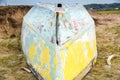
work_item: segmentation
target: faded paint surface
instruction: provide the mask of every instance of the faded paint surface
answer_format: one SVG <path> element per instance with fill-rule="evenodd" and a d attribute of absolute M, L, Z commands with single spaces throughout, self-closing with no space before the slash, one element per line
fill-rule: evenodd
<path fill-rule="evenodd" d="M 26 57 L 27 61 L 29 65 L 32 65 L 36 72 L 40 74 L 45 80 L 71 80 L 75 78 L 78 74 L 84 70 L 91 61 L 97 54 L 96 44 L 96 40 L 94 22 L 84 7 L 80 5 L 76 4 L 71 5 L 63 4 L 61 9 L 56 10 L 56 4 L 38 4 L 31 9 L 24 18 L 23 22 L 22 31 L 22 45 L 23 51 Z M 56 12 L 57 10 L 59 14 L 58 17 L 58 22 L 56 27 Z M 58 44 L 57 46 L 56 40 L 58 40 Z M 57 30 L 58 28 L 57 32 L 56 34 L 56 28 Z M 57 33 L 57 37 L 56 36 Z"/>

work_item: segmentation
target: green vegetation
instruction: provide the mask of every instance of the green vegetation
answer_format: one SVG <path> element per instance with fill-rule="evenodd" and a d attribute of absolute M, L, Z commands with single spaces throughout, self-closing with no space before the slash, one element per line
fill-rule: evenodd
<path fill-rule="evenodd" d="M 89 4 L 84 6 L 89 10 L 92 10 L 90 9 L 95 10 L 99 10 L 97 11 L 102 10 L 120 10 L 120 3 L 115 3 L 111 4 Z"/>

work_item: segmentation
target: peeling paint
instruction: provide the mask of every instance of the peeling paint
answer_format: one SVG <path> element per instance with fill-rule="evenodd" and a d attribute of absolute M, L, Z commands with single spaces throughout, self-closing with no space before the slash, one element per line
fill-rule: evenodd
<path fill-rule="evenodd" d="M 61 9 L 57 10 L 59 14 L 57 19 L 56 16 L 56 4 L 40 4 L 36 5 L 28 12 L 24 18 L 23 22 L 22 31 L 22 48 L 25 55 L 27 61 L 29 65 L 33 65 L 32 66 L 36 72 L 34 73 L 37 73 L 42 76 L 45 80 L 72 80 L 81 72 L 85 69 L 97 54 L 96 41 L 95 31 L 94 22 L 93 20 L 83 6 L 82 6 L 78 4 L 71 5 L 65 4 L 62 5 L 64 9 Z M 57 43 L 57 39 L 59 43 L 58 45 Z M 63 10 L 65 11 L 60 11 L 58 10 Z M 58 21 L 56 24 L 56 20 Z"/>

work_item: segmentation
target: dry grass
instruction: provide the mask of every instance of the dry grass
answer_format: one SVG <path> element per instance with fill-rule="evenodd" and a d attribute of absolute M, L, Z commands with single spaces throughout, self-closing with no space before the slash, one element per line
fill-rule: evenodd
<path fill-rule="evenodd" d="M 4 48 L 6 49 L 3 48 L 1 49 L 5 51 L 1 53 L 3 54 L 0 53 L 1 57 L 0 58 L 0 80 L 36 80 L 33 74 L 31 73 L 27 73 L 27 72 L 22 70 L 21 68 L 23 67 L 27 67 L 27 65 L 24 57 L 22 53 L 20 52 L 22 51 L 8 49 Z M 7 50 L 9 51 L 6 51 Z"/>
<path fill-rule="evenodd" d="M 36 79 L 32 73 L 27 73 L 27 72 L 22 70 L 21 67 L 28 67 L 25 59 L 23 55 L 21 50 L 20 37 L 22 19 L 25 14 L 30 8 L 29 6 L 28 8 L 22 7 L 0 7 L 0 47 L 0 80 L 36 80 Z M 120 14 L 102 14 L 100 13 L 98 14 L 94 12 L 91 13 L 92 16 L 96 22 L 97 43 L 98 50 L 99 56 L 98 54 L 98 59 L 96 64 L 85 77 L 83 80 L 120 80 L 120 57 L 117 57 L 112 60 L 112 63 L 111 68 L 106 68 L 107 64 L 106 62 L 107 56 L 111 55 L 112 54 L 116 54 L 120 55 L 120 18 L 119 20 Z"/>
<path fill-rule="evenodd" d="M 113 26 L 109 28 L 110 27 L 108 27 L 102 30 L 102 33 L 101 31 L 100 33 L 98 29 L 97 34 L 98 53 L 99 53 L 96 65 L 94 66 L 88 74 L 83 80 L 102 80 L 100 79 L 105 80 L 120 80 L 120 41 L 119 42 L 120 38 L 120 26 Z M 107 58 L 109 55 L 113 55 L 111 54 L 115 54 L 119 55 L 119 56 L 114 58 L 112 61 L 112 64 L 110 69 L 109 67 L 111 66 L 108 66 L 106 60 L 107 62 Z"/>
<path fill-rule="evenodd" d="M 104 14 L 120 14 L 120 10 L 113 10 L 109 11 L 97 11 L 97 13 Z"/>

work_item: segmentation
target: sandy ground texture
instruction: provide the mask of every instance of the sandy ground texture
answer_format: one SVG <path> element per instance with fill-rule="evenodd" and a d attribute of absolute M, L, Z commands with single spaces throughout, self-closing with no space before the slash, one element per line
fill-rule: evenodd
<path fill-rule="evenodd" d="M 22 54 L 20 41 L 20 37 L 23 14 L 24 16 L 26 13 L 31 7 L 0 7 L 0 80 L 36 80 L 35 76 L 31 73 L 29 73 L 21 68 L 25 67 L 28 68 L 26 61 L 23 54 Z M 95 21 L 96 27 L 97 46 L 99 55 L 96 63 L 90 71 L 83 79 L 84 80 L 120 80 L 120 13 L 115 14 L 112 14 L 112 10 L 110 14 L 108 13 L 101 13 L 90 11 L 89 12 Z M 106 61 L 108 57 L 109 56 L 113 54 L 117 54 L 117 56 L 112 59 L 111 64 L 112 62 L 111 66 L 108 65 Z"/>

